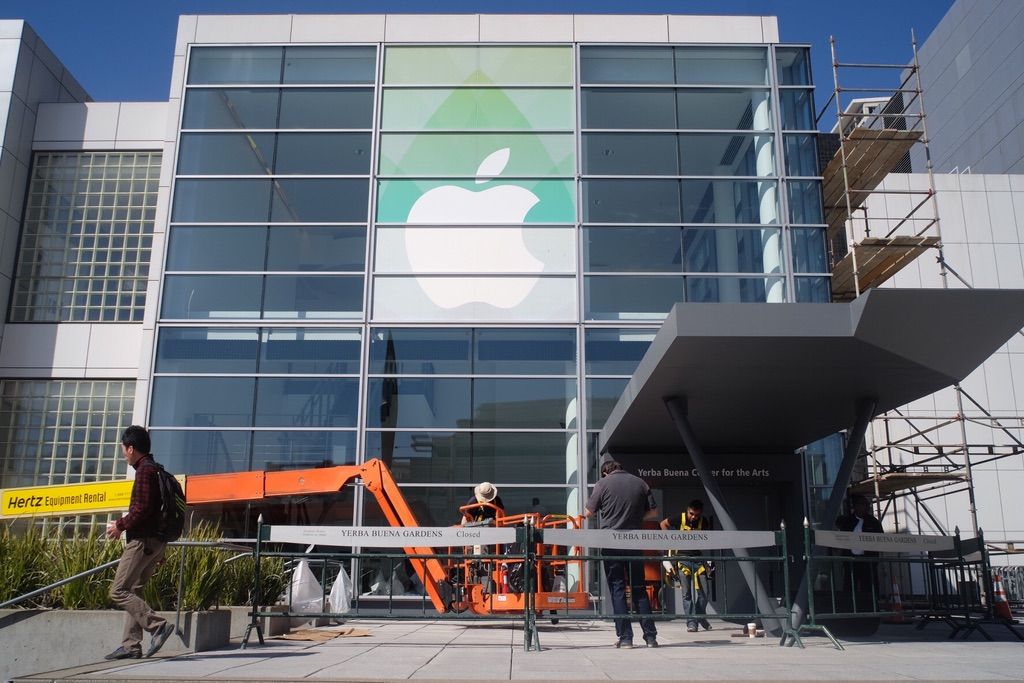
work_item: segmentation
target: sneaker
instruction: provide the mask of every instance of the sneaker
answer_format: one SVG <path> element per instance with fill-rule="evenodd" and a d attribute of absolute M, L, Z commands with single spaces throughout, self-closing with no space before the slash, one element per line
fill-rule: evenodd
<path fill-rule="evenodd" d="M 698 629 L 696 625 L 690 625 L 692 626 L 688 626 L 686 630 L 691 633 L 695 633 L 699 630 Z"/>
<path fill-rule="evenodd" d="M 126 648 L 122 646 L 116 649 L 104 657 L 105 660 L 140 659 L 142 656 L 141 648 Z"/>
<path fill-rule="evenodd" d="M 707 631 L 712 629 L 712 625 L 707 621 L 703 621 L 700 626 L 706 631 Z"/>
<path fill-rule="evenodd" d="M 633 641 L 630 639 L 621 639 L 616 642 L 615 647 L 622 649 L 633 649 Z"/>
<path fill-rule="evenodd" d="M 658 648 L 659 645 L 655 637 L 644 638 L 647 647 L 652 648 Z"/>
<path fill-rule="evenodd" d="M 167 622 L 153 633 L 151 644 L 146 656 L 151 657 L 159 651 L 166 641 L 175 631 L 174 625 Z"/>

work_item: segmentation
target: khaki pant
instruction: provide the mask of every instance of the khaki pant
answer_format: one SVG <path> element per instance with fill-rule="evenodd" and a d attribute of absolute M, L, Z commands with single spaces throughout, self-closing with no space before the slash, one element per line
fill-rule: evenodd
<path fill-rule="evenodd" d="M 144 630 L 153 633 L 167 621 L 155 613 L 141 597 L 142 588 L 153 574 L 164 555 L 165 543 L 154 538 L 129 540 L 121 557 L 109 594 L 111 598 L 118 607 L 126 611 L 122 645 L 126 649 L 140 649 Z"/>

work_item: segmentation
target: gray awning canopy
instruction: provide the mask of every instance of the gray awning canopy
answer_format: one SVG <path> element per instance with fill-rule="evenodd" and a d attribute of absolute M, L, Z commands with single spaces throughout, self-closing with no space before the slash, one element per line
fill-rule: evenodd
<path fill-rule="evenodd" d="M 1024 326 L 1024 290 L 917 290 L 873 289 L 848 304 L 718 304 L 676 303 L 610 415 L 601 434 L 601 451 L 613 453 L 685 451 L 681 438 L 663 401 L 676 396 L 686 400 L 690 424 L 707 453 L 786 453 L 852 425 L 860 399 L 877 399 L 875 415 L 920 398 L 963 379 Z"/>

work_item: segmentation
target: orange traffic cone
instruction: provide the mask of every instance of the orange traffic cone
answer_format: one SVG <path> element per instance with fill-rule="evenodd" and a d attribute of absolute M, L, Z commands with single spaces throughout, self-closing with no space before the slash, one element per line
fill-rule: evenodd
<path fill-rule="evenodd" d="M 1013 621 L 1013 619 L 1000 575 L 993 575 L 993 587 L 994 603 L 993 608 L 995 617 L 1001 619 L 1009 621 Z"/>
<path fill-rule="evenodd" d="M 906 623 L 903 606 L 901 598 L 900 589 L 898 580 L 894 577 L 892 581 L 892 590 L 890 600 L 891 611 L 895 614 L 883 620 L 887 623 L 898 624 Z"/>

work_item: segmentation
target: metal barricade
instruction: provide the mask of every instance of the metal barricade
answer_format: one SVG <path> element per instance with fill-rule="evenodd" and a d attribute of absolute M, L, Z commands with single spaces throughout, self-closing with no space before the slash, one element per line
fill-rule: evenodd
<path fill-rule="evenodd" d="M 831 639 L 836 648 L 843 649 L 834 633 L 842 622 L 849 633 L 866 636 L 876 631 L 882 619 L 890 623 L 915 622 L 918 630 L 933 621 L 945 622 L 953 631 L 951 638 L 962 632 L 965 637 L 975 630 L 991 641 L 979 624 L 987 614 L 980 596 L 985 592 L 983 556 L 976 560 L 967 558 L 958 532 L 953 536 L 866 533 L 813 530 L 805 526 L 804 539 L 808 597 L 808 620 L 799 630 L 820 631 Z"/>
<path fill-rule="evenodd" d="M 323 590 L 318 604 L 297 611 L 292 594 L 294 582 L 290 583 L 285 608 L 254 603 L 241 646 L 246 647 L 254 630 L 261 645 L 265 643 L 260 619 L 276 617 L 347 620 L 359 618 L 489 620 L 499 619 L 522 624 L 526 648 L 530 647 L 531 623 L 527 616 L 532 608 L 533 578 L 533 553 L 528 542 L 530 526 L 498 528 L 462 527 L 361 527 L 265 525 L 259 522 L 255 552 L 254 587 L 260 585 L 261 559 L 276 556 L 296 563 L 305 561 Z M 341 613 L 330 610 L 329 587 L 344 567 L 350 577 L 358 577 L 358 564 L 373 563 L 389 569 L 381 573 L 387 585 L 383 595 L 367 598 L 357 587 L 352 591 L 350 609 Z M 395 595 L 392 567 L 407 564 L 423 584 L 423 593 L 409 599 Z M 347 549 L 339 552 L 308 552 L 280 549 L 289 544 Z"/>
<path fill-rule="evenodd" d="M 645 566 L 645 588 L 653 607 L 651 617 L 654 621 L 687 620 L 702 621 L 707 618 L 745 623 L 759 621 L 782 634 L 781 645 L 789 636 L 800 642 L 798 634 L 789 627 L 788 615 L 791 609 L 788 554 L 785 531 L 740 531 L 584 530 L 572 528 L 542 528 L 539 543 L 545 558 L 551 561 L 561 561 L 581 567 L 577 581 L 585 580 L 582 568 L 585 562 L 597 567 L 597 561 L 609 559 L 597 550 L 616 550 L 615 558 L 633 565 L 641 563 Z M 686 561 L 712 564 L 715 583 L 720 587 L 715 603 L 728 606 L 703 616 L 669 612 L 658 608 L 664 587 L 662 564 L 666 562 L 673 566 Z M 629 613 L 610 613 L 609 600 L 604 594 L 604 582 L 596 579 L 598 572 L 592 572 L 590 605 L 585 609 L 557 613 L 557 620 L 612 620 L 620 618 L 638 619 L 649 615 L 638 613 L 632 599 Z M 728 586 L 739 582 L 737 578 L 742 572 L 768 580 L 769 597 L 758 603 L 757 598 L 749 589 L 742 590 L 743 595 L 729 594 Z M 763 549 L 761 554 L 738 557 L 726 551 L 740 549 Z M 745 600 L 750 609 L 729 610 L 728 605 L 743 604 Z M 540 643 L 534 627 L 534 641 L 539 650 Z M 574 586 L 566 584 L 567 597 Z M 535 613 L 529 616 L 534 620 L 539 616 Z M 684 553 L 700 553 L 690 557 Z M 567 571 L 566 576 L 572 578 L 572 572 Z"/>

